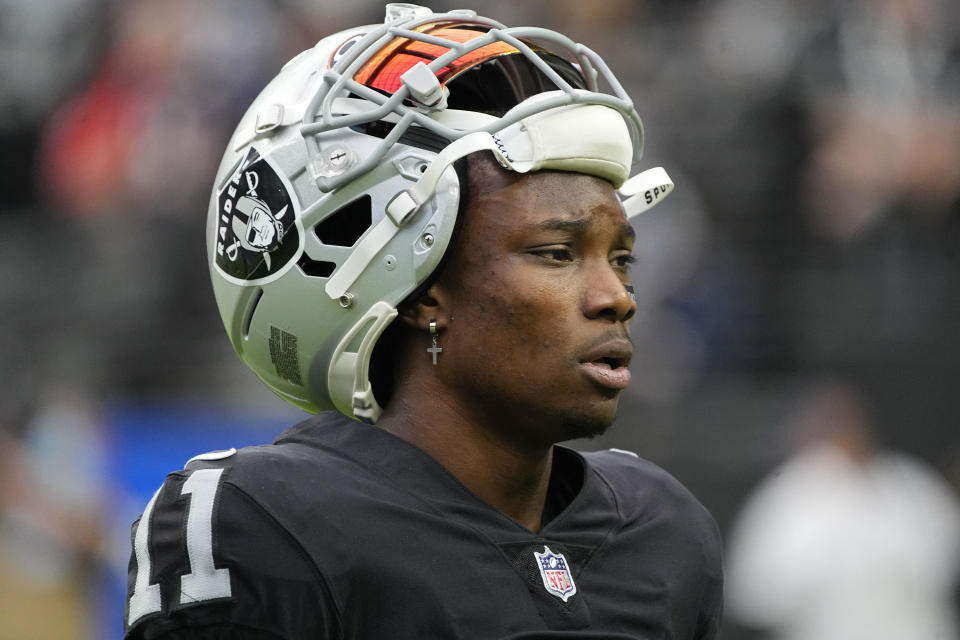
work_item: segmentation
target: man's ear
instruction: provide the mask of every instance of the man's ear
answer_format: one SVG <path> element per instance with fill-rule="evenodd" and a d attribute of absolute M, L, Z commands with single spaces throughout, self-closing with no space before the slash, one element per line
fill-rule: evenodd
<path fill-rule="evenodd" d="M 404 305 L 398 309 L 400 318 L 406 325 L 419 330 L 428 330 L 431 321 L 436 321 L 438 329 L 444 329 L 447 324 L 446 296 L 441 287 L 435 282 L 413 303 Z"/>

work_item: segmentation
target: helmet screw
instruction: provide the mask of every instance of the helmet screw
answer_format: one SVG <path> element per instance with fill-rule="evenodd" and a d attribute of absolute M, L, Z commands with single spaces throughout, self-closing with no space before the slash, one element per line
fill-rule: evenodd
<path fill-rule="evenodd" d="M 345 309 L 352 307 L 354 298 L 353 294 L 347 293 L 340 296 L 339 301 L 340 306 Z"/>
<path fill-rule="evenodd" d="M 422 237 L 422 241 L 425 246 L 429 247 L 433 246 L 435 240 L 434 236 L 430 233 L 425 233 Z"/>
<path fill-rule="evenodd" d="M 385 257 L 385 267 L 388 271 L 392 271 L 396 267 L 397 261 L 396 257 L 391 254 Z"/>
<path fill-rule="evenodd" d="M 347 164 L 349 156 L 347 151 L 342 147 L 337 146 L 330 150 L 328 157 L 331 165 L 335 167 L 342 167 Z"/>

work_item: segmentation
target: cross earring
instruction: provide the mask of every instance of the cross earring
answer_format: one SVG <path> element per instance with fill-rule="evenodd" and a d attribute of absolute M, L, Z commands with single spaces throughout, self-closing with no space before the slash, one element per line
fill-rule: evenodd
<path fill-rule="evenodd" d="M 437 355 L 444 350 L 438 346 L 438 338 L 436 324 L 436 320 L 431 320 L 429 324 L 429 329 L 432 339 L 432 346 L 426 350 L 432 355 L 432 361 L 433 365 L 437 366 Z"/>

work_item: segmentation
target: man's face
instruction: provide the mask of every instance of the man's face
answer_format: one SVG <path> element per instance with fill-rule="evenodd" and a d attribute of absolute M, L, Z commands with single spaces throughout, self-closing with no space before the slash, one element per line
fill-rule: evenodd
<path fill-rule="evenodd" d="M 463 226 L 449 263 L 437 283 L 448 302 L 448 328 L 442 335 L 442 368 L 437 373 L 467 411 L 477 412 L 493 424 L 524 424 L 524 433 L 512 434 L 539 444 L 602 433 L 615 417 L 619 393 L 629 382 L 628 365 L 632 352 L 627 329 L 637 307 L 626 289 L 633 234 L 611 185 L 602 179 L 574 173 L 544 172 L 520 176 L 494 168 L 490 162 L 471 162 L 470 199 L 464 215 Z"/>

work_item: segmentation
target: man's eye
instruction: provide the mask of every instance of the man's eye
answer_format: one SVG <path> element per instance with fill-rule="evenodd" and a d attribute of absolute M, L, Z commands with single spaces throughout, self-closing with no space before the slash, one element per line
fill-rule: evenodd
<path fill-rule="evenodd" d="M 573 260 L 573 255 L 571 249 L 560 247 L 552 247 L 535 250 L 533 253 L 538 256 L 550 261 L 557 262 L 569 262 Z"/>
<path fill-rule="evenodd" d="M 626 268 L 630 265 L 636 262 L 636 258 L 631 254 L 622 254 L 614 257 L 612 261 L 618 267 Z"/>

